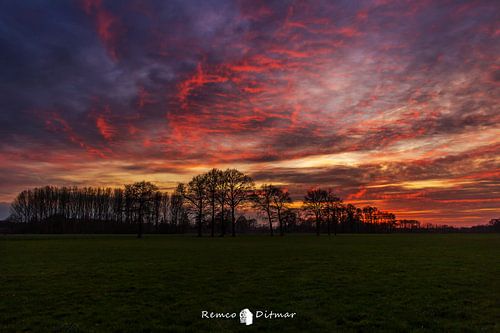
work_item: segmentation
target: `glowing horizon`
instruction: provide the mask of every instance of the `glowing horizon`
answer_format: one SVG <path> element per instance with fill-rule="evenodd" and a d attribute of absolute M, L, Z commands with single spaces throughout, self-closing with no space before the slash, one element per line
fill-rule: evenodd
<path fill-rule="evenodd" d="M 3 56 L 0 161 L 0 203 L 9 203 L 20 190 L 43 185 L 118 186 L 140 180 L 152 181 L 166 190 L 212 168 L 237 168 L 250 174 L 258 183 L 274 183 L 288 187 L 295 200 L 301 200 L 307 189 L 317 186 L 334 189 L 345 201 L 360 205 L 370 204 L 397 214 L 398 218 L 461 226 L 483 224 L 500 213 L 500 109 L 500 25 L 497 19 L 499 5 L 489 1 L 441 4 L 430 1 L 312 1 L 133 1 L 88 0 L 63 3 L 7 3 L 0 5 L 0 29 Z"/>

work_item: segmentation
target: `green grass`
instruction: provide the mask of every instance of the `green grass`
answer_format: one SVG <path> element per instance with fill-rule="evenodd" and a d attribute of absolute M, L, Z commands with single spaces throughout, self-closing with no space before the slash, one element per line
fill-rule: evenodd
<path fill-rule="evenodd" d="M 390 331 L 443 332 L 500 332 L 500 235 L 453 234 L 435 235 L 342 235 L 335 237 L 304 235 L 288 235 L 284 238 L 264 236 L 240 236 L 236 238 L 198 238 L 190 236 L 147 236 L 143 239 L 136 239 L 132 236 L 13 236 L 0 238 L 0 332 L 145 332 L 198 331 L 229 332 L 237 331 L 358 332 Z M 201 319 L 201 311 L 238 312 L 245 307 L 278 312 L 297 312 L 295 319 L 255 320 L 254 325 L 246 327 L 237 320 Z"/>

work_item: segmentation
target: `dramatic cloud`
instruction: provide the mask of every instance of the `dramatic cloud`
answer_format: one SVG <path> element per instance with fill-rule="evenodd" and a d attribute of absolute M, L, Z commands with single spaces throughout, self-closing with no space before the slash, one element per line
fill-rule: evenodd
<path fill-rule="evenodd" d="M 212 167 L 236 167 L 253 175 L 258 182 L 273 182 L 287 186 L 296 200 L 310 186 L 331 186 L 346 200 L 360 205 L 369 204 L 394 211 L 402 218 L 417 218 L 424 222 L 466 225 L 481 223 L 499 215 L 500 139 L 500 26 L 498 18 L 500 7 L 496 1 L 443 2 L 425 1 L 135 1 L 84 0 L 71 2 L 6 2 L 0 5 L 1 114 L 0 149 L 0 201 L 8 202 L 23 188 L 44 185 L 117 185 L 143 179 L 157 182 L 164 189 L 172 189 L 176 184 Z"/>

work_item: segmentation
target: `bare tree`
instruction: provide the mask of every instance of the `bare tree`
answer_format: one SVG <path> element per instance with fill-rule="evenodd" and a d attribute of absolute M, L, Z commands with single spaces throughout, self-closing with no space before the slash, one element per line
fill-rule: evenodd
<path fill-rule="evenodd" d="M 298 213 L 297 213 L 296 209 L 290 208 L 286 208 L 288 209 L 285 209 L 282 215 L 283 224 L 284 228 L 284 231 L 287 232 L 296 230 L 299 219 Z"/>
<path fill-rule="evenodd" d="M 229 188 L 227 176 L 226 172 L 220 172 L 216 188 L 216 201 L 219 203 L 220 207 L 221 231 L 221 237 L 224 237 L 226 230 L 225 207 L 228 202 L 229 198 Z"/>
<path fill-rule="evenodd" d="M 326 194 L 325 203 L 324 202 L 325 213 L 327 220 L 327 232 L 330 237 L 331 233 L 331 224 L 333 221 L 334 227 L 334 235 L 338 234 L 337 233 L 337 227 L 339 219 L 342 200 L 337 196 L 333 193 L 331 189 L 329 189 Z"/>
<path fill-rule="evenodd" d="M 117 222 L 122 223 L 123 219 L 124 201 L 124 190 L 120 188 L 115 188 L 113 194 L 113 208 L 114 220 Z"/>
<path fill-rule="evenodd" d="M 215 231 L 215 221 L 217 200 L 218 188 L 218 184 L 222 177 L 222 171 L 218 169 L 214 168 L 205 174 L 206 186 L 206 193 L 209 203 L 211 210 L 211 222 L 210 226 L 211 232 L 211 237 L 214 237 Z"/>
<path fill-rule="evenodd" d="M 10 208 L 13 218 L 11 219 L 26 223 L 31 221 L 33 218 L 31 214 L 31 207 L 32 203 L 29 198 L 30 193 L 27 189 L 18 194 L 17 196 L 11 204 Z"/>
<path fill-rule="evenodd" d="M 273 207 L 276 211 L 277 216 L 279 224 L 280 232 L 280 236 L 284 236 L 283 216 L 284 210 L 286 210 L 288 206 L 292 201 L 288 191 L 282 188 L 272 186 L 271 190 Z"/>
<path fill-rule="evenodd" d="M 171 225 L 172 225 L 175 232 L 179 232 L 179 226 L 184 214 L 184 198 L 182 194 L 182 186 L 179 185 L 170 197 L 170 202 L 169 206 L 170 210 Z"/>
<path fill-rule="evenodd" d="M 368 227 L 369 231 L 373 231 L 373 227 L 374 221 L 375 221 L 374 216 L 378 208 L 370 206 L 366 206 L 362 208 L 363 214 L 363 219 L 364 223 L 368 225 Z"/>
<path fill-rule="evenodd" d="M 161 204 L 161 222 L 164 224 L 166 224 L 169 219 L 170 199 L 170 197 L 168 193 L 162 193 Z"/>
<path fill-rule="evenodd" d="M 125 185 L 125 192 L 127 196 L 131 198 L 132 202 L 132 207 L 137 213 L 138 233 L 137 237 L 140 238 L 142 237 L 143 229 L 143 220 L 144 216 L 148 216 L 152 210 L 154 199 L 154 195 L 158 188 L 157 186 L 149 182 L 141 181 L 143 182 L 137 182 L 133 184 Z"/>
<path fill-rule="evenodd" d="M 160 191 L 156 191 L 154 194 L 153 200 L 154 204 L 153 213 L 153 217 L 155 225 L 155 230 L 157 234 L 159 231 L 159 226 L 162 208 L 163 199 L 163 195 Z"/>
<path fill-rule="evenodd" d="M 328 191 L 318 188 L 309 190 L 304 198 L 303 208 L 308 214 L 312 214 L 315 218 L 316 228 L 316 233 L 318 237 L 320 234 L 320 224 L 322 220 L 328 195 Z"/>
<path fill-rule="evenodd" d="M 180 192 L 183 196 L 189 203 L 196 212 L 197 225 L 198 231 L 198 237 L 202 237 L 202 226 L 205 207 L 207 200 L 207 188 L 206 179 L 205 175 L 197 175 L 189 182 L 187 186 L 180 184 L 178 188 Z"/>
<path fill-rule="evenodd" d="M 252 200 L 254 204 L 254 208 L 255 208 L 266 214 L 269 223 L 270 235 L 272 236 L 274 235 L 273 226 L 273 211 L 272 207 L 273 203 L 273 198 L 274 186 L 265 184 L 264 184 L 257 190 L 255 190 L 252 196 Z"/>
<path fill-rule="evenodd" d="M 252 189 L 253 191 L 254 184 L 251 178 L 243 173 L 235 169 L 227 169 L 224 173 L 224 177 L 227 183 L 227 203 L 231 210 L 231 214 L 232 236 L 235 237 L 235 229 L 236 225 L 235 212 L 236 208 L 245 201 L 249 199 Z"/>
<path fill-rule="evenodd" d="M 397 220 L 394 214 L 369 206 L 358 208 L 351 204 L 343 204 L 341 199 L 329 190 L 316 189 L 308 192 L 304 199 L 302 207 L 304 214 L 296 214 L 287 207 L 291 201 L 287 190 L 271 185 L 264 185 L 254 192 L 251 178 L 233 168 L 223 171 L 212 169 L 207 173 L 197 176 L 187 185 L 181 185 L 170 195 L 159 192 L 155 185 L 146 182 L 136 183 L 118 189 L 95 187 L 62 187 L 48 186 L 21 191 L 11 204 L 10 221 L 29 223 L 25 228 L 38 232 L 62 233 L 67 232 L 129 232 L 132 222 L 138 226 L 138 237 L 142 236 L 144 223 L 148 223 L 149 231 L 154 223 L 157 232 L 161 232 L 160 223 L 167 223 L 173 228 L 165 229 L 175 232 L 182 232 L 190 227 L 190 211 L 195 218 L 199 236 L 201 232 L 205 214 L 211 212 L 211 236 L 215 234 L 215 221 L 221 219 L 221 235 L 225 234 L 228 221 L 232 222 L 233 236 L 238 231 L 248 230 L 250 226 L 246 218 L 240 216 L 239 221 L 244 224 L 239 229 L 235 217 L 239 206 L 249 199 L 250 192 L 254 208 L 265 215 L 268 222 L 271 235 L 274 235 L 274 219 L 279 221 L 280 235 L 284 234 L 290 225 L 294 231 L 308 231 L 316 227 L 316 234 L 320 234 L 323 222 L 328 223 L 328 234 L 347 231 L 390 232 L 394 227 L 411 231 L 421 227 L 417 220 Z M 342 229 L 337 230 L 338 223 Z"/>

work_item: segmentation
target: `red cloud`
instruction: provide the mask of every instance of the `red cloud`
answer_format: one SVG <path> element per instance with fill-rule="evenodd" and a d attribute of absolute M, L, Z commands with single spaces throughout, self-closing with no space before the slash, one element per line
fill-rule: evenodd
<path fill-rule="evenodd" d="M 179 84 L 179 88 L 178 97 L 183 107 L 187 107 L 187 99 L 191 92 L 196 89 L 206 84 L 211 83 L 219 83 L 228 81 L 228 78 L 217 74 L 207 73 L 203 70 L 201 62 L 198 62 L 196 73 L 189 78 L 185 80 Z"/>
<path fill-rule="evenodd" d="M 348 195 L 347 200 L 362 199 L 360 198 L 364 197 L 367 192 L 367 189 L 365 188 L 361 188 L 358 192 Z"/>
<path fill-rule="evenodd" d="M 96 125 L 101 135 L 108 141 L 112 139 L 115 134 L 116 131 L 114 127 L 101 115 L 99 115 L 96 120 Z"/>
<path fill-rule="evenodd" d="M 83 6 L 86 13 L 94 18 L 97 32 L 102 42 L 106 48 L 110 57 L 115 61 L 117 61 L 119 57 L 118 50 L 118 41 L 122 32 L 123 32 L 124 28 L 118 17 L 117 17 L 105 9 L 101 0 L 84 0 Z"/>
<path fill-rule="evenodd" d="M 79 145 L 80 147 L 85 149 L 89 154 L 98 156 L 102 158 L 106 158 L 106 157 L 103 151 L 89 145 L 78 135 L 75 132 L 68 122 L 55 112 L 48 113 L 45 122 L 46 128 L 52 131 L 57 132 L 61 132 L 65 133 L 70 141 Z"/>

